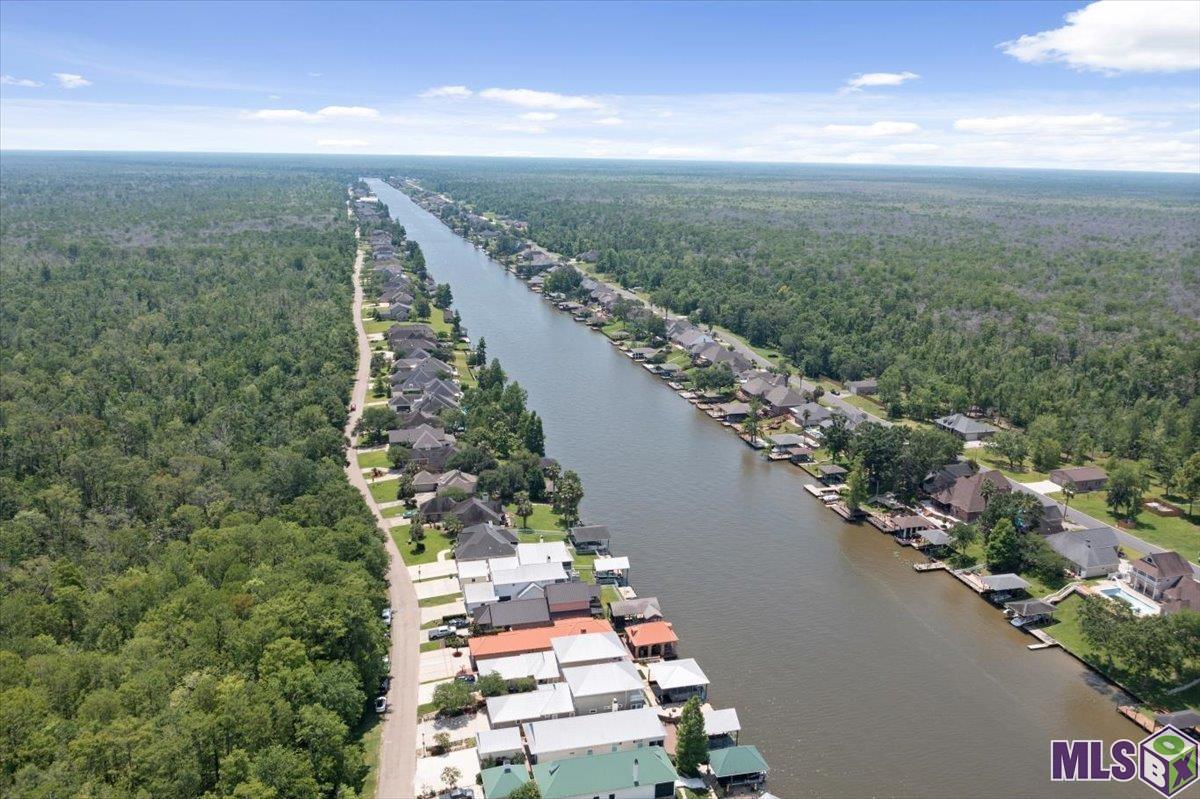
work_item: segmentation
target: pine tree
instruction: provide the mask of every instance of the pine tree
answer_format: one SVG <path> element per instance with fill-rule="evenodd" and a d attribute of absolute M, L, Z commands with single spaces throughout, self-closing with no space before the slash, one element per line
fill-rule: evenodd
<path fill-rule="evenodd" d="M 698 774 L 699 766 L 708 760 L 708 742 L 699 697 L 693 696 L 687 702 L 683 708 L 677 728 L 676 761 L 678 769 L 681 773 L 691 776 Z"/>

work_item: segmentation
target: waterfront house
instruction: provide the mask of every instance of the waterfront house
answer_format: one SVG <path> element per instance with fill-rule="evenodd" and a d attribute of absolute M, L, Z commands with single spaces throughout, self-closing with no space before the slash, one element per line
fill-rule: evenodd
<path fill-rule="evenodd" d="M 1049 474 L 1049 479 L 1063 488 L 1068 488 L 1077 493 L 1081 493 L 1102 490 L 1106 487 L 1108 477 L 1106 471 L 1093 466 L 1077 466 L 1054 469 Z"/>
<path fill-rule="evenodd" d="M 496 766 L 485 768 L 480 772 L 479 783 L 483 792 L 484 799 L 506 799 L 529 780 L 529 772 L 522 759 L 518 758 L 511 762 Z M 481 754 L 481 763 L 485 762 Z"/>
<path fill-rule="evenodd" d="M 490 580 L 473 582 L 461 584 L 464 606 L 468 614 L 472 614 L 480 607 L 498 602 L 499 600 L 494 587 Z"/>
<path fill-rule="evenodd" d="M 561 668 L 627 660 L 629 656 L 619 637 L 609 629 L 608 631 L 573 634 L 561 634 L 549 641 Z"/>
<path fill-rule="evenodd" d="M 386 309 L 380 312 L 380 315 L 383 319 L 395 321 L 406 321 L 410 318 L 411 312 L 411 305 L 398 300 L 391 300 Z"/>
<path fill-rule="evenodd" d="M 836 464 L 828 463 L 817 465 L 818 478 L 822 483 L 828 486 L 837 485 L 844 482 L 848 473 L 846 469 Z"/>
<path fill-rule="evenodd" d="M 922 491 L 927 495 L 932 496 L 947 489 L 952 487 L 958 478 L 971 476 L 975 471 L 970 462 L 966 460 L 959 460 L 942 467 L 928 476 L 922 485 Z"/>
<path fill-rule="evenodd" d="M 889 519 L 890 525 L 890 532 L 902 539 L 909 539 L 921 536 L 927 531 L 937 529 L 935 524 L 921 515 L 901 515 Z"/>
<path fill-rule="evenodd" d="M 768 440 L 771 444 L 771 454 L 783 455 L 795 463 L 811 462 L 813 452 L 806 444 L 806 439 L 802 436 L 792 433 L 777 433 L 769 436 Z"/>
<path fill-rule="evenodd" d="M 701 702 L 706 701 L 709 680 L 694 658 L 675 660 L 661 660 L 649 665 L 649 682 L 656 696 L 661 704 L 684 703 L 693 696 L 698 696 Z"/>
<path fill-rule="evenodd" d="M 1185 610 L 1200 612 L 1200 583 L 1189 577 L 1183 576 L 1174 585 L 1163 591 L 1160 607 L 1162 615 L 1170 615 Z"/>
<path fill-rule="evenodd" d="M 971 442 L 984 440 L 989 438 L 997 432 L 998 428 L 960 413 L 956 413 L 933 420 L 935 426 L 953 434 L 965 441 Z"/>
<path fill-rule="evenodd" d="M 532 722 L 522 725 L 531 762 L 543 764 L 590 755 L 599 752 L 605 753 L 643 750 L 649 747 L 662 747 L 667 733 L 655 711 L 649 708 L 637 709 Z"/>
<path fill-rule="evenodd" d="M 609 550 L 610 535 L 607 527 L 603 525 L 580 525 L 570 529 L 568 537 L 576 552 L 582 554 L 607 554 Z"/>
<path fill-rule="evenodd" d="M 858 396 L 868 396 L 876 394 L 878 390 L 877 380 L 874 377 L 860 380 L 850 381 L 845 385 L 851 394 Z"/>
<path fill-rule="evenodd" d="M 570 570 L 574 559 L 563 541 L 548 541 L 548 542 L 518 543 L 516 550 L 516 555 L 519 565 L 530 565 L 540 563 L 556 563 L 562 566 L 565 572 Z"/>
<path fill-rule="evenodd" d="M 736 709 L 730 708 L 717 710 L 706 704 L 702 708 L 702 713 L 706 734 L 709 740 L 710 749 L 722 748 L 736 745 L 740 732 L 740 721 Z"/>
<path fill-rule="evenodd" d="M 564 681 L 540 685 L 532 691 L 488 698 L 486 703 L 489 722 L 493 729 L 516 727 L 524 723 L 548 719 L 564 718 L 574 715 L 575 711 L 570 688 Z"/>
<path fill-rule="evenodd" d="M 502 525 L 505 521 L 501 504 L 498 500 L 489 500 L 485 501 L 475 497 L 471 497 L 454 506 L 451 512 L 462 522 L 464 528 L 484 523 L 490 523 L 494 525 Z"/>
<path fill-rule="evenodd" d="M 607 621 L 589 618 L 576 617 L 556 620 L 548 626 L 518 630 L 482 636 L 472 637 L 469 642 L 472 659 L 476 661 L 481 658 L 487 659 L 535 652 L 552 650 L 551 640 L 560 637 L 595 633 L 612 632 L 612 627 Z"/>
<path fill-rule="evenodd" d="M 494 768 L 484 769 L 484 780 L 485 798 L 490 799 L 502 792 L 504 797 L 529 779 L 524 764 L 524 746 L 519 727 L 512 727 L 495 730 L 481 730 L 476 733 L 476 752 L 481 763 L 492 763 L 501 764 Z M 503 782 L 502 772 L 509 771 L 517 782 Z M 503 767 L 508 764 L 517 764 L 509 770 Z M 503 785 L 507 789 L 502 791 L 496 790 Z M 489 771 L 493 773 L 491 777 L 487 775 Z M 490 787 L 494 792 L 488 793 Z"/>
<path fill-rule="evenodd" d="M 477 607 L 473 613 L 473 623 L 484 631 L 519 629 L 547 625 L 551 621 L 547 600 L 543 597 L 534 597 L 527 599 L 518 599 L 510 601 L 499 601 Z"/>
<path fill-rule="evenodd" d="M 453 491 L 459 491 L 465 494 L 470 495 L 475 493 L 478 478 L 474 475 L 455 469 L 442 473 L 438 477 L 435 489 L 438 493 Z"/>
<path fill-rule="evenodd" d="M 538 596 L 544 597 L 544 588 L 549 584 L 568 581 L 568 576 L 560 563 L 537 563 L 535 564 L 519 565 L 514 568 L 492 569 L 492 580 L 498 598 L 502 601 Z"/>
<path fill-rule="evenodd" d="M 412 446 L 425 437 L 437 444 L 452 444 L 456 441 L 454 436 L 430 425 L 422 424 L 412 428 L 392 430 L 388 432 L 388 445 L 397 445 Z"/>
<path fill-rule="evenodd" d="M 796 408 L 801 408 L 807 404 L 804 397 L 796 391 L 785 385 L 779 385 L 771 388 L 761 396 L 765 404 L 764 415 L 768 417 L 777 417 L 790 412 Z"/>
<path fill-rule="evenodd" d="M 715 410 L 719 418 L 724 422 L 739 423 L 748 417 L 751 409 L 749 403 L 738 401 L 719 404 Z"/>
<path fill-rule="evenodd" d="M 609 606 L 610 617 L 621 626 L 628 622 L 637 621 L 646 621 L 664 618 L 658 597 L 638 597 L 631 599 L 623 599 L 612 602 Z"/>
<path fill-rule="evenodd" d="M 626 660 L 575 667 L 563 668 L 562 676 L 569 687 L 576 715 L 603 713 L 644 707 L 646 703 L 644 685 L 634 665 Z"/>
<path fill-rule="evenodd" d="M 461 585 L 490 581 L 491 570 L 489 560 L 468 560 L 456 562 L 456 572 Z"/>
<path fill-rule="evenodd" d="M 533 766 L 533 775 L 542 799 L 664 799 L 674 797 L 676 781 L 680 778 L 670 759 L 660 747 L 586 755 Z"/>
<path fill-rule="evenodd" d="M 1069 562 L 1071 571 L 1080 578 L 1088 578 L 1104 576 L 1117 571 L 1119 566 L 1118 541 L 1115 531 L 1109 527 L 1101 527 L 1086 530 L 1062 532 L 1046 536 L 1045 540 L 1050 547 Z"/>
<path fill-rule="evenodd" d="M 1128 579 L 1131 587 L 1155 600 L 1159 600 L 1167 590 L 1174 587 L 1183 579 L 1193 579 L 1193 571 L 1189 563 L 1178 552 L 1168 551 L 1164 552 L 1148 554 L 1132 563 Z"/>
<path fill-rule="evenodd" d="M 667 659 L 675 657 L 678 638 L 671 623 L 663 620 L 655 620 L 627 626 L 624 631 L 625 637 L 633 657 L 638 660 L 643 661 L 654 659 Z"/>
<path fill-rule="evenodd" d="M 599 586 L 584 582 L 573 581 L 553 584 L 545 587 L 545 597 L 551 617 L 579 615 L 594 615 L 602 612 Z"/>
<path fill-rule="evenodd" d="M 620 586 L 627 586 L 630 563 L 628 557 L 598 556 L 593 562 L 594 576 L 596 584 Z"/>
<path fill-rule="evenodd" d="M 832 420 L 833 412 L 829 409 L 816 402 L 807 402 L 791 409 L 791 414 L 796 424 L 805 429 L 818 426 L 823 422 Z"/>
<path fill-rule="evenodd" d="M 483 560 L 493 558 L 515 556 L 518 539 L 514 530 L 490 523 L 483 523 L 464 528 L 457 538 L 455 545 L 455 558 L 457 562 Z"/>
<path fill-rule="evenodd" d="M 497 672 L 507 683 L 523 679 L 531 679 L 539 683 L 556 682 L 561 680 L 560 670 L 553 651 L 538 651 L 515 655 L 482 659 L 476 662 L 477 674 L 482 675 Z"/>
<path fill-rule="evenodd" d="M 765 783 L 768 771 L 768 766 L 765 759 L 755 746 L 735 746 L 716 750 L 710 753 L 709 770 L 715 780 L 725 793 L 738 789 L 760 790 Z"/>
<path fill-rule="evenodd" d="M 998 470 L 989 470 L 968 476 L 957 478 L 951 486 L 935 494 L 931 498 L 948 513 L 961 521 L 970 523 L 976 520 L 986 508 L 984 484 L 990 484 L 994 493 L 1009 493 L 1012 488 L 1007 478 Z"/>

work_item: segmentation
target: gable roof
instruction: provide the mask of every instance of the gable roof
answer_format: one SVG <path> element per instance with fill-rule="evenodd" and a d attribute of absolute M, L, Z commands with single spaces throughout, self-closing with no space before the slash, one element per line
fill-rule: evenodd
<path fill-rule="evenodd" d="M 620 600 L 610 603 L 609 608 L 610 612 L 614 618 L 636 617 L 641 618 L 659 618 L 663 616 L 660 603 L 657 597 L 636 597 L 638 598 Z"/>
<path fill-rule="evenodd" d="M 674 643 L 679 640 L 670 622 L 660 620 L 641 623 L 626 627 L 625 632 L 627 638 L 634 647 L 649 646 Z"/>
<path fill-rule="evenodd" d="M 568 603 L 598 600 L 600 596 L 600 587 L 593 584 L 584 582 L 571 581 L 563 583 L 557 583 L 546 586 L 545 593 L 546 599 L 551 606 Z"/>
<path fill-rule="evenodd" d="M 561 666 L 594 661 L 627 659 L 628 654 L 617 635 L 610 630 L 606 631 L 561 635 L 551 639 L 550 644 Z"/>
<path fill-rule="evenodd" d="M 679 776 L 665 752 L 660 746 L 584 756 L 535 765 L 533 771 L 542 799 L 565 799 L 569 797 L 609 795 L 639 787 L 674 783 Z"/>
<path fill-rule="evenodd" d="M 1103 527 L 1074 532 L 1063 532 L 1046 536 L 1045 540 L 1055 552 L 1082 569 L 1105 568 L 1109 571 L 1116 571 L 1119 565 L 1119 558 L 1117 554 L 1118 541 L 1114 529 L 1107 527 Z"/>
<path fill-rule="evenodd" d="M 610 712 L 526 723 L 523 727 L 529 752 L 532 756 L 566 750 L 593 748 L 635 741 L 651 741 L 665 739 L 665 730 L 654 709 L 648 708 Z"/>
<path fill-rule="evenodd" d="M 530 780 L 524 764 L 498 766 L 483 769 L 480 774 L 485 799 L 505 799 L 516 790 Z M 514 750 L 493 749 L 492 752 L 505 752 Z M 509 732 L 509 730 L 499 730 L 493 732 Z M 480 756 L 484 756 L 483 750 L 479 750 Z M 519 742 L 519 731 L 517 737 Z"/>
<path fill-rule="evenodd" d="M 536 690 L 522 693 L 502 695 L 486 699 L 488 717 L 492 725 L 526 722 L 574 713 L 574 707 L 570 687 L 565 683 L 558 682 L 539 686 Z"/>
<path fill-rule="evenodd" d="M 506 632 L 493 635 L 473 637 L 469 639 L 469 646 L 473 658 L 486 658 L 552 649 L 551 640 L 558 637 L 600 632 L 612 632 L 612 627 L 607 621 L 581 617 L 560 619 L 547 626 Z"/>
<path fill-rule="evenodd" d="M 709 680 L 695 659 L 688 658 L 679 660 L 661 661 L 651 664 L 649 670 L 649 680 L 664 690 L 671 690 L 677 688 L 704 686 L 709 684 Z"/>
<path fill-rule="evenodd" d="M 474 616 L 476 624 L 486 627 L 505 627 L 544 623 L 549 623 L 550 617 L 548 606 L 544 598 L 528 598 L 488 604 L 476 609 Z"/>
<path fill-rule="evenodd" d="M 1133 563 L 1134 567 L 1160 580 L 1183 576 L 1191 577 L 1193 573 L 1190 564 L 1176 551 L 1167 551 L 1147 555 Z"/>
<path fill-rule="evenodd" d="M 557 679 L 560 673 L 557 659 L 552 651 L 539 651 L 493 658 L 476 660 L 477 673 L 481 675 L 496 672 L 505 680 L 513 680 L 529 677 L 539 681 Z"/>
<path fill-rule="evenodd" d="M 644 687 L 636 668 L 628 661 L 617 661 L 562 669 L 562 676 L 570 688 L 571 695 L 575 697 L 585 697 L 616 693 L 621 693 L 640 690 Z"/>
<path fill-rule="evenodd" d="M 710 754 L 710 767 L 714 776 L 721 778 L 741 776 L 768 772 L 768 766 L 765 759 L 755 746 L 745 745 L 713 750 Z"/>
<path fill-rule="evenodd" d="M 573 540 L 577 542 L 607 541 L 611 538 L 607 527 L 603 525 L 581 525 L 570 528 L 570 535 Z"/>
<path fill-rule="evenodd" d="M 933 420 L 935 425 L 962 435 L 967 435 L 997 432 L 998 428 L 960 413 L 956 413 Z"/>

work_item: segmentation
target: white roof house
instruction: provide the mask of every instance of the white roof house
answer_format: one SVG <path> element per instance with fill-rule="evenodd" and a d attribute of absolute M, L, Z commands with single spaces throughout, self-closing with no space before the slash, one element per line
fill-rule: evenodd
<path fill-rule="evenodd" d="M 558 661 L 552 651 L 540 651 L 511 656 L 480 660 L 476 662 L 477 673 L 481 675 L 496 672 L 505 680 L 514 680 L 530 677 L 540 682 L 557 681 L 560 677 Z"/>
<path fill-rule="evenodd" d="M 491 572 L 504 571 L 518 568 L 521 564 L 519 560 L 515 555 L 502 557 L 490 558 L 486 560 L 486 564 Z"/>
<path fill-rule="evenodd" d="M 706 734 L 710 736 L 727 735 L 739 733 L 741 728 L 736 709 L 730 708 L 717 710 L 706 705 L 702 710 Z"/>
<path fill-rule="evenodd" d="M 498 601 L 497 595 L 493 583 L 486 581 L 462 584 L 465 605 L 468 611 L 473 611 L 476 607 Z"/>
<path fill-rule="evenodd" d="M 498 586 L 524 585 L 530 583 L 545 584 L 564 581 L 568 578 L 561 563 L 538 563 L 520 566 L 510 569 L 497 570 L 493 569 L 492 576 L 492 582 Z"/>
<path fill-rule="evenodd" d="M 520 732 L 520 727 L 513 727 L 491 730 L 482 730 L 476 733 L 476 751 L 481 760 L 515 754 L 523 751 L 523 743 Z"/>
<path fill-rule="evenodd" d="M 601 632 L 552 638 L 550 643 L 561 667 L 567 667 L 629 659 L 629 652 L 622 644 L 620 639 L 614 632 Z"/>
<path fill-rule="evenodd" d="M 566 758 L 633 749 L 651 745 L 663 745 L 666 732 L 654 709 L 649 708 L 637 709 L 532 722 L 522 725 L 530 754 L 535 762 L 546 763 Z"/>
<path fill-rule="evenodd" d="M 649 680 L 664 690 L 671 690 L 690 687 L 705 686 L 709 685 L 709 680 L 694 658 L 655 662 L 649 666 Z"/>
<path fill-rule="evenodd" d="M 490 576 L 490 572 L 487 561 L 478 560 L 480 561 L 465 561 L 457 562 L 457 575 L 461 583 L 481 582 L 488 580 Z"/>
<path fill-rule="evenodd" d="M 576 697 L 585 697 L 643 690 L 644 685 L 634 665 L 628 661 L 623 660 L 562 669 L 562 676 L 570 687 L 572 695 Z"/>
<path fill-rule="evenodd" d="M 630 562 L 628 556 L 611 557 L 613 556 L 603 556 L 595 558 L 593 565 L 594 569 L 599 572 L 626 571 L 630 569 Z"/>
<path fill-rule="evenodd" d="M 574 714 L 574 706 L 569 687 L 566 683 L 559 682 L 540 686 L 535 691 L 491 697 L 487 701 L 487 710 L 489 719 L 493 728 L 513 726 L 526 722 L 563 717 Z"/>
<path fill-rule="evenodd" d="M 528 565 L 536 563 L 555 563 L 566 564 L 571 563 L 573 559 L 564 542 L 559 540 L 549 542 L 527 543 L 519 543 L 516 548 L 516 557 L 521 565 Z"/>

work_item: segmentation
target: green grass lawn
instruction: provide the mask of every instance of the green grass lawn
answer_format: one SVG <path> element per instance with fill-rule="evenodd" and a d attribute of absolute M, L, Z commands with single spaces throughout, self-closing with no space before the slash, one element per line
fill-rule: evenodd
<path fill-rule="evenodd" d="M 364 469 L 373 468 L 381 468 L 385 469 L 390 468 L 386 450 L 379 450 L 375 451 L 360 452 L 357 457 L 359 465 Z"/>
<path fill-rule="evenodd" d="M 1131 533 L 1153 544 L 1178 551 L 1190 560 L 1196 560 L 1200 553 L 1200 526 L 1186 517 L 1161 517 L 1144 510 L 1138 516 L 1136 526 L 1126 528 Z M 1117 526 L 1117 519 L 1109 511 L 1105 503 L 1106 493 L 1101 491 L 1075 495 L 1070 502 L 1070 506 L 1109 524 Z M 1161 491 L 1151 490 L 1146 499 L 1161 498 Z M 1054 498 L 1061 500 L 1061 495 L 1055 493 Z"/>
<path fill-rule="evenodd" d="M 1048 479 L 1048 473 L 1035 471 L 1027 468 L 1028 462 L 1022 464 L 1020 468 L 1016 470 L 1011 469 L 1007 460 L 992 453 L 984 447 L 976 449 L 966 450 L 964 454 L 969 458 L 973 459 L 980 465 L 981 469 L 997 469 L 1007 476 L 1022 483 L 1042 481 Z"/>
<path fill-rule="evenodd" d="M 384 508 L 381 511 L 381 515 L 385 518 L 393 518 L 399 516 L 401 516 L 410 509 L 401 504 Z"/>
<path fill-rule="evenodd" d="M 596 555 L 592 554 L 575 554 L 573 560 L 573 568 L 580 573 L 580 577 L 584 582 L 595 583 L 594 562 Z"/>
<path fill-rule="evenodd" d="M 454 351 L 453 365 L 457 368 L 459 375 L 459 382 L 464 388 L 469 387 L 474 387 L 477 382 L 470 368 L 467 364 L 467 352 L 461 348 Z"/>
<path fill-rule="evenodd" d="M 562 528 L 559 523 L 559 516 L 553 512 L 549 504 L 539 503 L 533 503 L 533 513 L 528 519 L 528 528 L 534 530 L 552 531 L 562 533 Z M 516 504 L 510 504 L 505 509 L 515 525 L 520 526 L 522 520 L 515 515 Z"/>
<path fill-rule="evenodd" d="M 383 726 L 380 722 L 379 716 L 372 713 L 365 722 L 365 729 L 361 734 L 360 740 L 363 752 L 363 763 L 367 770 L 360 795 L 361 799 L 375 799 L 377 785 L 380 743 Z"/>
<path fill-rule="evenodd" d="M 462 594 L 458 593 L 448 594 L 418 600 L 419 607 L 430 607 L 452 603 L 461 598 Z"/>
<path fill-rule="evenodd" d="M 605 585 L 601 587 L 601 601 L 606 609 L 611 603 L 621 600 L 621 597 L 616 587 L 609 585 Z"/>
<path fill-rule="evenodd" d="M 364 323 L 364 329 L 367 334 L 385 333 L 390 328 L 393 323 L 389 320 L 366 320 Z"/>
<path fill-rule="evenodd" d="M 398 488 L 399 478 L 394 478 L 371 483 L 369 485 L 371 494 L 376 502 L 386 502 L 395 501 Z"/>
<path fill-rule="evenodd" d="M 420 652 L 427 652 L 443 648 L 443 642 L 439 639 L 434 641 L 428 641 L 419 645 Z"/>
<path fill-rule="evenodd" d="M 453 548 L 451 541 L 440 531 L 427 525 L 425 529 L 425 549 L 420 552 L 414 552 L 412 545 L 408 540 L 409 530 L 409 525 L 405 524 L 392 528 L 391 533 L 407 565 L 425 564 L 435 562 L 439 551 Z"/>

